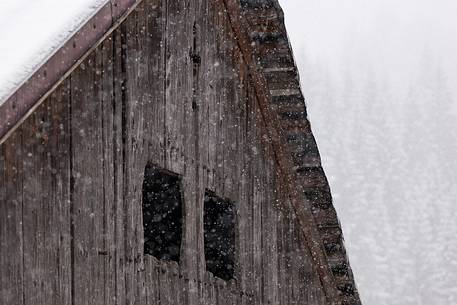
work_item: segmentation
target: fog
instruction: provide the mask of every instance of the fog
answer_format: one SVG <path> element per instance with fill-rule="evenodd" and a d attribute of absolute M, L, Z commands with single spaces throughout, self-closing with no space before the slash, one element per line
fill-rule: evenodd
<path fill-rule="evenodd" d="M 346 245 L 364 305 L 457 304 L 457 189 L 457 18 L 457 1 L 445 0 L 368 0 L 280 0 L 299 69 L 310 118 L 320 149 L 325 169 L 331 184 L 335 205 L 339 213 L 345 235 Z"/>
<path fill-rule="evenodd" d="M 349 69 L 363 73 L 369 68 L 378 75 L 396 82 L 396 85 L 406 87 L 404 83 L 411 80 L 411 74 L 417 73 L 421 60 L 427 59 L 438 62 L 452 78 L 454 89 L 456 84 L 457 69 L 457 2 L 450 0 L 403 0 L 399 1 L 387 0 L 372 0 L 368 1 L 356 0 L 337 1 L 299 0 L 280 0 L 286 15 L 286 22 L 300 68 L 304 69 L 304 59 L 324 64 L 335 73 Z"/>

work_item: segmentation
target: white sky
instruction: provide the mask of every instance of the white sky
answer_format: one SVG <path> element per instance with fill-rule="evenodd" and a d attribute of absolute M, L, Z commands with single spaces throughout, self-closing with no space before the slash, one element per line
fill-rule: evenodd
<path fill-rule="evenodd" d="M 452 0 L 298 0 L 279 0 L 284 10 L 289 33 L 298 63 L 302 63 L 305 54 L 309 59 L 320 62 L 325 62 L 327 66 L 333 70 L 341 69 L 342 65 L 341 61 L 345 60 L 345 65 L 370 65 L 379 76 L 385 75 L 394 81 L 402 81 L 415 71 L 419 61 L 427 54 L 435 57 L 449 73 L 456 85 L 457 65 L 457 1 Z"/>

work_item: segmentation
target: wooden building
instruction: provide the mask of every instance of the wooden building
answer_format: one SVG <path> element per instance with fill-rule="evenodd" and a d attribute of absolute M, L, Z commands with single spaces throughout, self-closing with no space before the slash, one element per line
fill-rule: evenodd
<path fill-rule="evenodd" d="M 307 116 L 296 68 L 283 21 L 283 13 L 276 0 L 110 0 L 87 23 L 0 106 L 0 305 L 235 304 L 262 304 L 359 305 L 360 301 L 345 251 L 342 234 Z"/>

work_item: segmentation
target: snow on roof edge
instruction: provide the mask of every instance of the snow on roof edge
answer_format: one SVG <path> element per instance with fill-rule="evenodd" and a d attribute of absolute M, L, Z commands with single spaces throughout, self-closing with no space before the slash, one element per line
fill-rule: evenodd
<path fill-rule="evenodd" d="M 66 20 L 58 19 L 52 19 L 57 22 L 50 22 L 44 25 L 38 26 L 31 32 L 48 31 L 42 35 L 30 41 L 18 40 L 8 41 L 7 38 L 4 44 L 9 47 L 0 47 L 0 60 L 3 61 L 5 57 L 10 64 L 5 73 L 0 72 L 0 107 L 19 89 L 57 52 L 94 16 L 111 0 L 81 0 L 76 4 L 72 4 L 68 1 L 46 0 L 40 3 L 40 11 L 47 11 L 47 18 L 51 15 L 60 14 L 67 18 Z M 16 33 L 10 26 L 6 37 L 16 39 L 23 36 L 23 32 L 30 30 L 30 27 L 16 29 L 20 33 Z M 4 3 L 0 5 L 2 11 L 6 5 L 6 12 L 10 3 L 10 8 L 17 4 L 18 0 L 7 0 L 8 3 Z M 30 17 L 31 10 L 36 12 L 36 6 L 32 5 L 25 5 L 27 12 L 23 12 L 25 17 Z M 18 49 L 28 49 L 30 53 L 20 53 L 19 59 L 14 56 Z M 4 31 L 0 31 L 0 39 L 4 41 L 3 37 Z M 67 7 L 65 11 L 57 10 L 63 6 Z M 23 17 L 11 16 L 19 19 L 18 24 Z M 40 49 L 49 45 L 50 48 Z M 28 0 L 19 0 L 24 3 Z M 5 23 L 11 18 L 7 17 Z M 20 7 L 22 12 L 25 7 Z M 38 52 L 34 55 L 32 51 Z M 4 66 L 8 66 L 8 62 Z"/>

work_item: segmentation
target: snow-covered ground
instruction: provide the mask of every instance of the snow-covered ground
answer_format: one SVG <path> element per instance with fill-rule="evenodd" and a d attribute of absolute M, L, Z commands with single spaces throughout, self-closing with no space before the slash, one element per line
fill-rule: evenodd
<path fill-rule="evenodd" d="M 0 105 L 24 82 L 32 75 L 34 71 L 62 46 L 79 28 L 82 24 L 109 0 L 41 0 L 37 1 L 25 0 L 0 0 Z"/>

